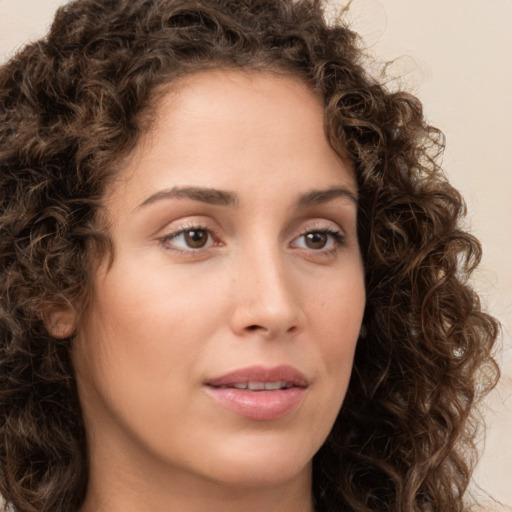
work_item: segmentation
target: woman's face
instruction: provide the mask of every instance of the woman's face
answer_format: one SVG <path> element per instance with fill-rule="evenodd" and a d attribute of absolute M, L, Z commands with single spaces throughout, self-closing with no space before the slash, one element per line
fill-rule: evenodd
<path fill-rule="evenodd" d="M 79 327 L 73 357 L 89 440 L 92 471 L 109 471 L 113 465 L 129 472 L 134 468 L 149 479 L 153 471 L 237 485 L 264 485 L 310 479 L 310 462 L 331 429 L 346 393 L 365 303 L 362 262 L 356 234 L 356 185 L 352 170 L 330 147 L 324 133 L 322 102 L 309 88 L 292 78 L 230 71 L 211 71 L 190 76 L 158 105 L 155 122 L 107 192 L 104 201 L 115 249 L 112 265 L 101 264 L 95 276 L 92 304 Z"/>

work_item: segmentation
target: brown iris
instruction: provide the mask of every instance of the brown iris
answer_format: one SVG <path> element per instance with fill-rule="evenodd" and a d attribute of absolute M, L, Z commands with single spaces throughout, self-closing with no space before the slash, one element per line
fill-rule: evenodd
<path fill-rule="evenodd" d="M 186 243 L 188 247 L 193 248 L 203 248 L 207 244 L 208 240 L 208 231 L 201 229 L 192 229 L 184 232 L 184 238 Z"/>
<path fill-rule="evenodd" d="M 325 247 L 327 243 L 328 239 L 328 234 L 320 232 L 313 232 L 305 234 L 305 243 L 308 248 L 313 249 L 321 249 Z"/>

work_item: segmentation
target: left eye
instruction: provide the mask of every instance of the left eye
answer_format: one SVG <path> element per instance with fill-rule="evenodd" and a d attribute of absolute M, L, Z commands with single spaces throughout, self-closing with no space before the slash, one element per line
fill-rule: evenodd
<path fill-rule="evenodd" d="M 300 248 L 316 250 L 321 250 L 330 249 L 343 242 L 343 235 L 339 232 L 328 230 L 316 230 L 307 232 L 301 235 L 295 240 L 293 245 Z"/>
<path fill-rule="evenodd" d="M 184 229 L 169 236 L 165 237 L 165 242 L 171 245 L 175 246 L 179 249 L 202 249 L 212 244 L 213 242 L 212 237 L 208 230 L 200 228 L 192 228 L 188 229 Z"/>

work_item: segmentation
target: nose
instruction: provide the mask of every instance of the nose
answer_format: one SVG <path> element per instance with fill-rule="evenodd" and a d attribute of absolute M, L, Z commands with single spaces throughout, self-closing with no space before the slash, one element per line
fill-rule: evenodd
<path fill-rule="evenodd" d="M 259 251 L 257 255 L 249 257 L 242 257 L 233 279 L 233 309 L 231 319 L 231 330 L 240 336 L 259 335 L 267 339 L 272 339 L 299 333 L 303 329 L 305 322 L 305 314 L 300 304 L 298 284 L 294 278 L 292 269 L 288 269 L 283 257 L 278 250 L 265 252 Z"/>

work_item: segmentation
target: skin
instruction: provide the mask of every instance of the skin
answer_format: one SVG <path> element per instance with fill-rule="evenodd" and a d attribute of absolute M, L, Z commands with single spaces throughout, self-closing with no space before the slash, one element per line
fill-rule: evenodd
<path fill-rule="evenodd" d="M 160 100 L 155 120 L 103 198 L 115 249 L 113 263 L 101 262 L 94 278 L 93 299 L 78 328 L 72 355 L 89 439 L 90 481 L 83 512 L 178 511 L 186 512 L 245 511 L 312 512 L 311 461 L 331 429 L 346 393 L 365 303 L 363 272 L 356 230 L 356 184 L 351 167 L 331 149 L 324 134 L 322 102 L 312 90 L 293 77 L 235 71 L 208 71 L 188 77 Z M 274 366 L 282 364 L 292 365 L 306 375 L 308 384 L 300 405 L 280 418 L 262 422 L 241 416 L 215 401 L 206 391 L 205 381 L 250 365 Z M 233 204 L 211 204 L 212 193 L 189 195 L 191 186 L 230 192 Z M 192 232 L 201 247 L 191 246 L 184 229 Z M 311 191 L 340 190 L 311 199 Z M 174 198 L 175 187 L 186 187 L 188 191 Z M 55 322 L 62 331 L 65 322 L 60 315 Z"/>

